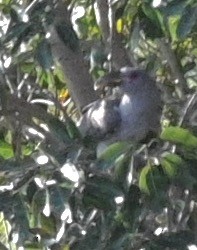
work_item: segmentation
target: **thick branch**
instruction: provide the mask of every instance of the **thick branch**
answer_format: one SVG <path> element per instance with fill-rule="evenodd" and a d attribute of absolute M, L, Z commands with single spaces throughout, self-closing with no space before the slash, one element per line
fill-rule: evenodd
<path fill-rule="evenodd" d="M 171 48 L 170 44 L 164 40 L 163 39 L 159 39 L 161 40 L 158 40 L 158 44 L 163 57 L 164 57 L 168 64 L 171 70 L 173 77 L 178 80 L 179 85 L 179 96 L 182 98 L 184 95 L 187 89 L 187 83 L 183 73 L 181 69 L 180 63 L 178 61 L 174 51 Z"/>
<path fill-rule="evenodd" d="M 51 36 L 50 40 L 53 53 L 57 60 L 61 65 L 64 73 L 67 80 L 68 88 L 73 99 L 76 105 L 79 110 L 88 104 L 97 99 L 97 96 L 93 88 L 93 84 L 92 79 L 89 73 L 89 67 L 85 63 L 82 53 L 79 48 L 75 50 L 73 50 L 63 42 L 58 33 L 55 25 L 61 25 L 63 23 L 69 26 L 67 27 L 72 27 L 68 11 L 65 5 L 62 1 L 58 1 L 58 3 L 54 11 L 55 15 L 54 24 L 51 28 Z"/>
<path fill-rule="evenodd" d="M 117 34 L 115 21 L 114 19 L 113 27 L 109 27 L 109 10 L 108 1 L 106 0 L 96 0 L 95 10 L 97 22 L 101 30 L 104 42 L 107 48 L 111 46 L 110 50 L 112 53 L 111 57 L 112 57 L 113 62 L 112 62 L 115 69 L 118 70 L 122 67 L 127 66 L 132 66 L 132 64 L 130 60 L 126 50 L 123 45 L 122 40 L 122 35 L 118 33 Z M 111 45 L 110 43 L 110 28 L 114 29 L 113 30 L 113 37 Z"/>

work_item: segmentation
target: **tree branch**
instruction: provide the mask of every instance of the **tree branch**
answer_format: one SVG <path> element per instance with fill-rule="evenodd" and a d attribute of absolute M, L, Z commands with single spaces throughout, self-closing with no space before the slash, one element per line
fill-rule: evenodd
<path fill-rule="evenodd" d="M 158 42 L 159 48 L 163 56 L 167 62 L 171 70 L 173 77 L 178 80 L 179 85 L 179 89 L 177 90 L 180 98 L 182 98 L 186 92 L 187 90 L 187 83 L 183 73 L 181 69 L 181 66 L 177 59 L 175 52 L 172 50 L 170 44 L 163 39 L 159 39 Z"/>
<path fill-rule="evenodd" d="M 111 51 L 112 55 L 111 54 L 112 61 L 113 59 L 112 63 L 115 69 L 118 70 L 122 67 L 127 66 L 131 66 L 133 65 L 129 58 L 128 54 L 122 43 L 122 35 L 117 32 L 115 20 L 113 20 L 112 28 L 111 26 L 110 28 L 109 21 L 109 11 L 108 0 L 96 0 L 95 3 L 95 11 L 97 22 L 101 30 L 104 42 L 109 51 Z M 112 29 L 112 32 L 110 32 L 110 29 Z"/>
<path fill-rule="evenodd" d="M 71 22 L 69 14 L 65 4 L 59 0 L 54 10 L 55 17 L 54 19 L 54 23 L 51 27 L 50 33 L 51 33 L 50 41 L 53 53 L 57 60 L 61 65 L 66 78 L 67 82 L 68 89 L 79 111 L 85 106 L 98 98 L 93 88 L 93 81 L 89 73 L 89 66 L 85 63 L 82 52 L 81 52 L 79 47 L 75 49 L 66 45 L 59 35 L 57 31 L 57 25 L 66 24 L 65 28 L 70 28 L 72 33 L 73 31 Z M 72 41 L 68 41 L 71 45 Z M 68 39 L 72 39 L 69 36 Z M 68 36 L 68 34 L 64 34 Z M 72 34 L 76 35 L 75 33 Z"/>

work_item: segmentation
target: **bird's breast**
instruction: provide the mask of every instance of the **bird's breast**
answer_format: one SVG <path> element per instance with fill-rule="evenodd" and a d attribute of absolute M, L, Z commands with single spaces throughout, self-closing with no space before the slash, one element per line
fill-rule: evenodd
<path fill-rule="evenodd" d="M 126 122 L 130 120 L 133 120 L 136 116 L 139 110 L 139 108 L 136 103 L 135 98 L 133 98 L 130 96 L 125 94 L 122 98 L 119 106 L 121 117 L 122 121 L 124 121 Z"/>

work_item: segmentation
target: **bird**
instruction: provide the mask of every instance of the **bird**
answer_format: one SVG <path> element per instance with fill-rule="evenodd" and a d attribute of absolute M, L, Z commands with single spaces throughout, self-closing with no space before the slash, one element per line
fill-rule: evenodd
<path fill-rule="evenodd" d="M 144 140 L 149 134 L 156 135 L 160 132 L 161 125 L 162 105 L 161 91 L 157 86 L 154 80 L 145 70 L 129 67 L 125 67 L 120 70 L 119 75 L 120 79 L 115 82 L 115 86 L 118 86 L 118 93 L 105 96 L 88 105 L 84 110 L 84 113 L 79 124 L 79 129 L 83 137 L 87 136 L 94 139 L 96 141 L 105 142 L 109 145 L 118 141 L 128 141 L 139 142 Z M 109 81 L 108 86 L 112 87 L 114 81 Z M 98 81 L 97 83 L 96 88 L 99 89 Z M 101 85 L 102 89 L 103 85 Z"/>

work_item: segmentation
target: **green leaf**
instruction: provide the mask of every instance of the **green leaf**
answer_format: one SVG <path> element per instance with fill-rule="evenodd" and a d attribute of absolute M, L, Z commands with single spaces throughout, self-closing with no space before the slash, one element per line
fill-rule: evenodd
<path fill-rule="evenodd" d="M 131 145 L 129 143 L 125 142 L 119 142 L 112 144 L 109 146 L 107 148 L 104 152 L 101 153 L 96 162 L 96 164 L 99 168 L 104 169 L 108 169 L 106 168 L 112 167 L 112 166 L 118 157 L 119 157 L 123 154 L 127 152 L 131 147 Z"/>
<path fill-rule="evenodd" d="M 161 165 L 165 173 L 171 181 L 172 179 L 174 183 L 175 183 L 186 189 L 192 189 L 193 187 L 196 183 L 196 178 L 191 173 L 191 168 L 190 164 L 185 162 L 181 157 L 176 154 L 169 153 L 161 159 Z"/>
<path fill-rule="evenodd" d="M 153 8 L 148 4 L 143 4 L 141 8 L 139 10 L 139 15 L 138 13 L 141 28 L 142 28 L 147 36 L 154 39 L 155 38 L 163 37 L 164 35 L 163 30 L 164 32 L 165 28 L 163 24 L 163 18 L 159 10 Z"/>
<path fill-rule="evenodd" d="M 151 170 L 151 166 L 147 166 L 143 168 L 140 175 L 139 182 L 139 186 L 141 191 L 149 195 L 150 195 L 150 192 L 147 181 L 147 176 L 148 174 Z"/>
<path fill-rule="evenodd" d="M 70 144 L 71 140 L 67 130 L 66 124 L 65 124 L 57 118 L 55 117 L 51 117 L 50 120 L 48 120 L 47 124 L 49 128 L 49 129 L 51 132 L 52 133 L 61 141 L 62 141 L 67 144 Z"/>
<path fill-rule="evenodd" d="M 122 215 L 123 222 L 125 227 L 135 231 L 136 227 L 136 222 L 138 222 L 139 217 L 141 210 L 140 200 L 141 198 L 141 193 L 139 187 L 135 185 L 131 185 L 125 197 L 124 206 L 123 204 L 122 213 L 123 217 Z"/>
<path fill-rule="evenodd" d="M 43 238 L 41 239 L 51 239 L 52 236 L 51 235 L 48 231 L 43 228 L 37 227 L 33 228 L 30 228 L 29 230 L 32 234 L 36 235 L 40 235 L 39 236 Z"/>
<path fill-rule="evenodd" d="M 175 127 L 172 126 L 167 128 L 161 133 L 161 139 L 169 141 L 176 144 L 180 144 L 186 147 L 186 148 L 193 149 L 197 148 L 197 137 L 195 137 L 189 130 L 179 127 Z"/>
<path fill-rule="evenodd" d="M 195 6 L 188 6 L 186 7 L 182 16 L 179 23 L 177 30 L 177 34 L 178 38 L 183 39 L 187 37 L 190 33 L 192 29 L 197 22 L 197 5 Z"/>
<path fill-rule="evenodd" d="M 152 240 L 151 241 L 150 245 L 155 244 L 157 245 L 157 249 L 167 249 L 165 248 L 174 249 L 187 249 L 187 246 L 190 245 L 195 244 L 195 236 L 194 232 L 189 231 L 184 230 L 186 231 L 173 232 L 162 234 L 156 238 Z"/>
<path fill-rule="evenodd" d="M 52 215 L 54 214 L 50 214 L 50 216 L 46 216 L 42 213 L 41 212 L 40 221 L 42 230 L 43 230 L 49 235 L 52 237 L 55 237 L 56 229 L 56 221 L 54 216 Z"/>
<path fill-rule="evenodd" d="M 38 61 L 41 67 L 46 70 L 51 68 L 53 64 L 53 57 L 52 57 L 50 45 L 46 39 L 43 39 L 38 45 L 37 49 L 35 53 L 36 53 L 36 58 Z"/>
<path fill-rule="evenodd" d="M 10 14 L 11 19 L 13 23 L 17 23 L 20 22 L 21 19 L 21 15 L 19 14 L 20 12 L 16 9 L 12 7 L 10 9 L 9 15 Z"/>
<path fill-rule="evenodd" d="M 165 7 L 161 7 L 161 10 L 164 15 L 168 17 L 173 16 L 178 16 L 182 15 L 183 12 L 187 4 L 187 1 L 183 0 L 174 0 L 170 2 Z"/>
<path fill-rule="evenodd" d="M 168 24 L 169 30 L 172 40 L 172 41 L 176 41 L 177 39 L 177 29 L 180 19 L 180 17 L 178 16 L 170 16 L 168 19 Z"/>
<path fill-rule="evenodd" d="M 7 230 L 9 226 L 9 224 L 4 217 L 4 215 L 1 211 L 0 216 L 0 241 L 1 239 L 0 248 L 2 250 L 9 250 L 2 244 L 4 244 L 8 243 L 9 239 L 7 232 Z"/>
<path fill-rule="evenodd" d="M 113 181 L 106 177 L 94 176 L 87 180 L 85 188 L 84 193 L 83 201 L 86 206 L 90 207 L 94 207 L 102 209 L 107 210 L 115 209 L 115 198 L 118 197 L 123 196 L 123 194 L 121 190 Z"/>
<path fill-rule="evenodd" d="M 19 235 L 18 243 L 19 245 L 23 245 L 26 240 L 28 240 L 29 236 L 30 236 L 29 227 L 29 222 L 28 220 L 26 207 L 21 195 L 17 194 L 16 194 L 12 197 L 12 201 L 14 205 L 12 208 L 14 215 L 15 226 L 16 225 L 17 225 L 16 228 L 12 228 L 14 233 L 14 231 L 18 233 Z M 13 226 L 15 227 L 14 224 Z"/>
<path fill-rule="evenodd" d="M 4 41 L 7 42 L 11 41 L 14 38 L 18 38 L 27 31 L 28 28 L 29 30 L 29 23 L 19 22 L 21 23 L 18 23 L 12 27 L 6 36 Z"/>
<path fill-rule="evenodd" d="M 116 183 L 118 183 L 122 187 L 127 188 L 128 184 L 127 178 L 130 170 L 131 156 L 130 152 L 127 154 L 123 154 L 119 157 L 118 158 L 115 163 L 114 170 L 114 179 Z"/>
<path fill-rule="evenodd" d="M 139 182 L 139 186 L 140 190 L 148 195 L 150 195 L 152 199 L 156 199 L 160 200 L 160 198 L 164 198 L 161 194 L 165 193 L 168 184 L 168 180 L 160 166 L 153 166 L 147 165 L 147 166 L 143 168 L 140 174 Z"/>
<path fill-rule="evenodd" d="M 81 136 L 79 131 L 75 123 L 70 119 L 71 120 L 67 120 L 66 124 L 67 132 L 70 138 L 73 139 L 80 138 Z"/>
<path fill-rule="evenodd" d="M 38 226 L 40 223 L 40 215 L 44 208 L 46 204 L 46 199 L 47 193 L 46 195 L 46 190 L 42 189 L 43 190 L 39 190 L 34 194 L 31 207 L 32 211 L 33 220 L 32 223 L 33 223 L 33 227 Z"/>
<path fill-rule="evenodd" d="M 179 171 L 184 162 L 183 161 L 181 157 L 175 154 L 170 153 L 168 154 L 162 158 L 161 163 L 162 166 L 165 172 L 169 178 L 173 178 L 177 177 Z"/>
<path fill-rule="evenodd" d="M 13 149 L 11 145 L 5 142 L 0 142 L 0 156 L 4 158 L 4 159 L 8 159 L 13 157 L 14 156 L 13 151 Z"/>
<path fill-rule="evenodd" d="M 68 189 L 63 189 L 57 186 L 52 186 L 47 189 L 49 189 L 50 201 L 51 213 L 52 211 L 56 218 L 60 219 L 62 215 L 63 211 L 64 213 L 66 208 L 67 218 L 65 219 L 70 219 L 71 211 L 68 204 L 68 200 L 70 192 L 70 191 L 66 190 Z M 65 192 L 63 191 L 65 190 Z"/>
<path fill-rule="evenodd" d="M 140 27 L 139 22 L 135 22 L 134 26 L 132 30 L 131 38 L 129 42 L 129 45 L 132 51 L 138 47 L 140 39 Z"/>

